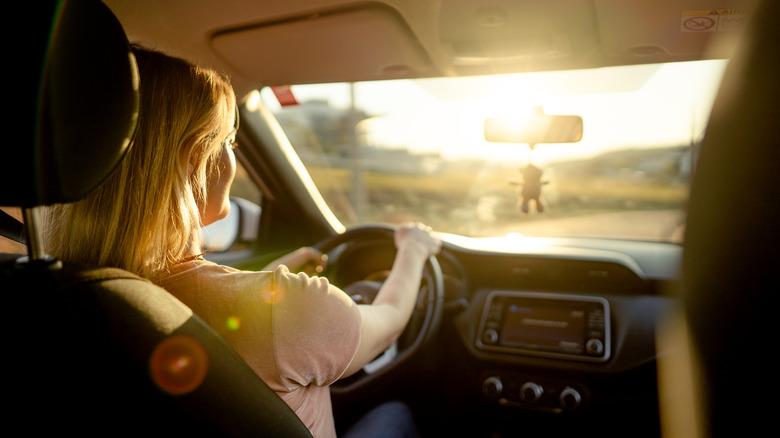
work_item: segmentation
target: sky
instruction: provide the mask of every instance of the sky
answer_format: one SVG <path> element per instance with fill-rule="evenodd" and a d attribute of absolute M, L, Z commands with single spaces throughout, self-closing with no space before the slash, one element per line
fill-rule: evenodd
<path fill-rule="evenodd" d="M 700 140 L 725 64 L 723 60 L 595 69 L 573 72 L 533 73 L 470 78 L 452 78 L 416 81 L 383 81 L 357 84 L 354 88 L 356 104 L 374 117 L 361 123 L 369 144 L 384 147 L 406 148 L 412 151 L 429 152 L 441 151 L 443 155 L 455 158 L 466 156 L 522 161 L 531 158 L 528 145 L 487 143 L 481 134 L 485 117 L 521 117 L 540 105 L 548 114 L 580 114 L 585 122 L 582 142 L 572 144 L 536 145 L 532 157 L 536 163 L 590 156 L 616 148 L 690 145 L 692 137 Z M 293 86 L 293 92 L 300 103 L 312 98 L 327 99 L 333 107 L 348 108 L 350 100 L 350 87 L 346 84 Z"/>

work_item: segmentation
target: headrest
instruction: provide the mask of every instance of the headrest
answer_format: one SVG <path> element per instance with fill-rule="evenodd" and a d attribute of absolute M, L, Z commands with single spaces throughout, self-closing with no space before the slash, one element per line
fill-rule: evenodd
<path fill-rule="evenodd" d="M 100 185 L 123 158 L 135 129 L 138 112 L 138 77 L 137 68 L 122 26 L 107 6 L 97 0 L 61 0 L 49 10 L 37 13 L 44 21 L 32 24 L 32 32 L 39 32 L 34 48 L 26 47 L 30 75 L 38 80 L 21 95 L 21 117 L 26 118 L 18 125 L 24 142 L 4 146 L 0 155 L 4 167 L 16 170 L 0 172 L 0 205 L 30 207 L 78 200 Z"/>

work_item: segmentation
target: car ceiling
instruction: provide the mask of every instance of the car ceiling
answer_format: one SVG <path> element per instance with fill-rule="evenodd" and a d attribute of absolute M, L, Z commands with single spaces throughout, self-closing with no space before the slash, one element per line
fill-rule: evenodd
<path fill-rule="evenodd" d="M 386 0 L 366 2 L 328 0 L 104 0 L 124 25 L 129 39 L 228 73 L 239 97 L 264 85 L 274 85 L 555 70 L 730 57 L 740 26 L 702 28 L 712 21 L 707 19 L 692 22 L 701 28 L 687 27 L 685 22 L 698 14 L 716 19 L 727 15 L 731 23 L 741 24 L 754 6 L 755 0 Z"/>

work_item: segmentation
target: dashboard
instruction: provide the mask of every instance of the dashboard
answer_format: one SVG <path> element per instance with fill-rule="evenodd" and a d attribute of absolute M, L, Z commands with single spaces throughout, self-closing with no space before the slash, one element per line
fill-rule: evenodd
<path fill-rule="evenodd" d="M 668 293 L 675 280 L 682 250 L 677 244 L 577 238 L 565 239 L 523 238 L 495 241 L 442 236 L 443 248 L 438 258 L 444 278 L 445 292 L 444 318 L 439 332 L 415 365 L 414 399 L 451 422 L 460 413 L 474 420 L 453 427 L 459 431 L 471 425 L 483 432 L 486 425 L 499 434 L 511 436 L 520 419 L 526 419 L 523 428 L 533 427 L 540 432 L 581 432 L 588 429 L 617 434 L 625 427 L 646 432 L 649 437 L 659 435 L 656 365 L 655 329 L 675 303 Z M 341 268 L 329 278 L 338 285 L 367 279 L 380 280 L 387 274 L 394 252 L 392 246 L 360 241 L 338 256 Z"/>

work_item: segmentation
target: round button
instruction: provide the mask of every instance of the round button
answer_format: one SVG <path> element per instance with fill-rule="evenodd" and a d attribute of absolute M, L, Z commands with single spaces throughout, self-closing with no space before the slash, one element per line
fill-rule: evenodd
<path fill-rule="evenodd" d="M 498 335 L 496 331 L 492 329 L 489 329 L 485 330 L 482 336 L 482 342 L 485 344 L 495 344 L 498 340 Z"/>
<path fill-rule="evenodd" d="M 586 344 L 586 351 L 590 354 L 594 355 L 598 355 L 602 354 L 604 350 L 604 346 L 601 340 L 597 339 L 589 339 Z"/>

